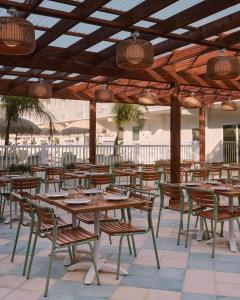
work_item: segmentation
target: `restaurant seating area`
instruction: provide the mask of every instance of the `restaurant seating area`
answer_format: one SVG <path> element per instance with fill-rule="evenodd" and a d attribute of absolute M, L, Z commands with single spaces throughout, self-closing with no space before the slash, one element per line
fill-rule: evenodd
<path fill-rule="evenodd" d="M 51 299 L 77 299 L 79 292 L 82 299 L 126 299 L 130 292 L 142 299 L 238 299 L 240 291 L 238 281 L 240 275 L 238 246 L 240 237 L 240 217 L 238 180 L 239 166 L 231 165 L 217 164 L 217 180 L 215 177 L 216 163 L 201 166 L 197 161 L 182 162 L 181 170 L 185 179 L 180 185 L 170 183 L 164 170 L 169 168 L 169 161 L 157 162 L 153 165 L 139 165 L 125 161 L 116 166 L 102 166 L 89 164 L 77 164 L 73 170 L 40 165 L 33 166 L 29 174 L 15 174 L 5 170 L 1 171 L 1 184 L 0 263 L 1 267 L 0 296 L 4 299 L 16 299 L 21 295 L 30 299 L 39 299 L 47 297 Z M 87 203 L 82 205 L 83 199 Z"/>
<path fill-rule="evenodd" d="M 79 300 L 160 300 L 240 300 L 240 186 L 239 115 L 240 83 L 239 52 L 240 0 L 158 0 L 0 0 L 0 62 L 1 133 L 6 143 L 0 146 L 0 299 L 9 300 L 28 299 Z M 88 100 L 88 122 L 80 130 L 57 117 L 63 123 L 65 135 L 84 134 L 83 145 L 54 145 L 60 142 L 54 138 L 54 117 L 46 108 L 51 101 Z M 31 128 L 26 132 L 32 145 L 18 145 L 18 135 L 24 132 L 21 123 L 30 121 L 22 118 L 32 118 L 47 129 L 42 145 L 37 145 L 33 134 L 42 133 L 40 128 L 34 133 Z M 112 114 L 103 116 L 111 129 L 111 141 L 105 129 L 101 128 L 101 135 L 106 135 L 105 144 L 100 145 L 97 126 L 97 103 L 113 104 Z M 76 115 L 76 123 L 85 117 L 80 108 Z M 157 145 L 151 145 L 150 138 L 156 133 Z M 132 125 L 132 138 L 123 128 Z M 157 110 L 151 110 L 151 106 L 161 107 L 161 119 Z M 185 145 L 181 135 L 188 135 L 189 143 Z M 70 105 L 65 114 L 69 116 L 74 108 Z M 11 134 L 15 135 L 15 145 L 11 144 Z M 216 109 L 211 122 L 212 108 Z"/>

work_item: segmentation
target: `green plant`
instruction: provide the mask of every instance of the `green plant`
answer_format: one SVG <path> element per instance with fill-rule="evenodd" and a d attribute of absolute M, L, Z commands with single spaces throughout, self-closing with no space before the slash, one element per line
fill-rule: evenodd
<path fill-rule="evenodd" d="M 22 173 L 26 172 L 30 172 L 30 166 L 24 164 L 20 164 L 16 165 L 17 164 L 14 164 L 10 165 L 9 169 L 8 167 L 9 172 L 22 172 Z"/>
<path fill-rule="evenodd" d="M 45 121 L 49 122 L 50 134 L 50 136 L 52 136 L 54 132 L 53 116 L 46 110 L 44 106 L 40 101 L 40 100 L 36 98 L 17 96 L 2 96 L 1 101 L 1 107 L 5 112 L 5 118 L 7 121 L 7 125 L 5 135 L 5 145 L 9 145 L 10 128 L 11 126 L 12 121 L 16 121 L 22 117 L 24 115 L 34 115 L 39 118 Z"/>
<path fill-rule="evenodd" d="M 116 133 L 116 137 L 114 142 L 114 146 L 119 144 L 119 135 L 120 131 L 124 124 L 128 123 L 132 121 L 136 122 L 139 128 L 142 129 L 145 123 L 144 114 L 142 109 L 140 105 L 136 104 L 128 104 L 119 103 L 115 104 L 112 111 L 114 115 L 114 124 L 115 122 L 117 132 Z M 144 106 L 145 110 L 148 108 Z"/>

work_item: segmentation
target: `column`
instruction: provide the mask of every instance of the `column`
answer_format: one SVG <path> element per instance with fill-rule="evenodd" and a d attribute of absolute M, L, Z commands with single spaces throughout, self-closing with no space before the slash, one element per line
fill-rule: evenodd
<path fill-rule="evenodd" d="M 89 160 L 91 164 L 96 164 L 96 102 L 94 101 L 90 101 L 90 114 L 89 123 L 90 121 L 89 128 Z"/>
<path fill-rule="evenodd" d="M 181 109 L 177 95 L 174 91 L 171 96 L 170 113 L 170 147 L 171 145 L 170 154 L 171 152 L 170 158 L 171 178 L 171 182 L 174 183 L 180 183 L 180 173 L 181 151 Z"/>
<path fill-rule="evenodd" d="M 205 108 L 203 107 L 199 109 L 199 156 L 200 164 L 201 166 L 205 164 L 205 127 L 206 117 Z"/>

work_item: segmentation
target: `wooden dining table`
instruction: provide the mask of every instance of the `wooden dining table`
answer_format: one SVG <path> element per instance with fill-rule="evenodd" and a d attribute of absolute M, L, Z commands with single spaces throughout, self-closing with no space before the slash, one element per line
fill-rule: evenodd
<path fill-rule="evenodd" d="M 73 227 L 77 227 L 77 215 L 83 213 L 87 213 L 91 212 L 94 213 L 94 232 L 99 238 L 99 239 L 95 241 L 94 248 L 94 255 L 98 270 L 105 272 L 116 273 L 117 267 L 115 264 L 108 263 L 106 260 L 101 257 L 100 249 L 100 228 L 99 213 L 102 211 L 116 210 L 120 209 L 133 208 L 140 208 L 145 205 L 145 201 L 130 198 L 125 200 L 113 201 L 102 199 L 97 199 L 94 197 L 89 204 L 79 204 L 69 205 L 63 201 L 70 197 L 64 198 L 51 198 L 44 194 L 37 194 L 36 198 L 50 205 L 52 205 L 70 213 L 72 217 L 72 223 Z M 85 278 L 85 284 L 89 284 L 93 283 L 95 276 L 94 266 L 93 266 L 92 262 L 87 262 L 78 262 L 70 266 L 69 266 L 68 270 L 72 271 L 78 269 L 86 269 L 88 270 L 87 274 Z M 124 275 L 128 275 L 127 270 L 121 267 L 120 272 Z M 86 198 L 85 194 L 83 198 Z"/>
<path fill-rule="evenodd" d="M 196 186 L 197 188 L 214 190 L 214 193 L 218 196 L 224 197 L 228 199 L 228 208 L 230 212 L 234 212 L 234 197 L 240 197 L 240 185 L 224 184 L 224 185 L 219 183 L 218 185 L 213 184 L 201 183 L 200 183 Z M 218 237 L 217 240 L 226 240 L 227 238 L 229 245 L 230 249 L 233 253 L 237 251 L 237 244 L 235 234 L 234 224 L 234 220 L 230 218 L 229 223 L 228 233 L 227 237 Z M 200 217 L 200 223 L 197 234 L 197 240 L 202 240 L 204 235 L 204 225 L 203 218 Z M 221 187 L 226 187 L 226 190 L 221 190 L 220 191 Z M 212 239 L 206 242 L 211 244 Z M 220 187 L 219 191 L 218 187 Z"/>

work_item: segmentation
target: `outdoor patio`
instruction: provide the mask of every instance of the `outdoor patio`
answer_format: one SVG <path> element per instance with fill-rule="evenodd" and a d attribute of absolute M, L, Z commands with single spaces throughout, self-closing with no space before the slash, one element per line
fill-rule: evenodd
<path fill-rule="evenodd" d="M 137 258 L 129 254 L 126 241 L 124 243 L 122 258 L 122 265 L 128 269 L 129 275 L 120 277 L 117 281 L 115 274 L 100 273 L 101 286 L 97 286 L 96 282 L 92 285 L 84 285 L 85 271 L 66 271 L 67 266 L 62 266 L 63 258 L 60 254 L 54 259 L 48 299 L 69 300 L 103 300 L 107 299 L 118 300 L 125 300 L 134 297 L 140 300 L 235 300 L 240 299 L 240 253 L 230 253 L 227 241 L 218 243 L 216 249 L 216 256 L 214 260 L 210 257 L 211 245 L 206 245 L 206 241 L 196 241 L 196 234 L 193 234 L 187 250 L 184 246 L 185 237 L 181 235 L 181 244 L 176 246 L 179 219 L 179 215 L 168 210 L 164 211 L 157 243 L 161 269 L 157 269 L 150 235 L 139 236 L 135 238 L 137 250 Z M 12 264 L 10 258 L 16 231 L 16 222 L 12 231 L 9 230 L 9 225 L 0 225 L 0 277 L 0 298 L 6 300 L 25 299 L 30 300 L 46 298 L 42 297 L 48 263 L 48 256 L 51 250 L 50 243 L 43 239 L 39 239 L 33 265 L 31 279 L 27 280 L 22 275 L 22 271 L 28 234 L 28 230 L 22 230 L 15 260 Z M 113 238 L 111 246 L 108 237 L 104 235 L 101 248 L 104 257 L 112 262 L 116 262 L 117 254 L 118 238 Z M 143 215 L 138 212 L 134 212 L 134 224 L 143 224 Z M 159 199 L 157 199 L 153 214 L 153 221 L 156 225 L 159 204 Z M 65 218 L 70 220 L 69 214 L 60 214 Z M 240 235 L 237 231 L 237 239 L 239 240 Z M 83 246 L 79 249 L 87 249 Z M 196 224 L 194 219 L 192 225 Z"/>

